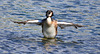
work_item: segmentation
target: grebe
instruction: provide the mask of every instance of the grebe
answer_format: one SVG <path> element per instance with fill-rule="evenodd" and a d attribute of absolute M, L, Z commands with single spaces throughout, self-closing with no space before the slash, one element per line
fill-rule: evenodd
<path fill-rule="evenodd" d="M 42 32 L 45 38 L 55 38 L 55 37 L 57 34 L 57 28 L 58 26 L 62 29 L 68 26 L 74 26 L 77 30 L 77 27 L 83 27 L 83 25 L 80 25 L 71 23 L 63 22 L 59 22 L 55 20 L 52 18 L 53 14 L 53 11 L 51 10 L 47 10 L 46 13 L 46 18 L 42 20 L 30 20 L 18 22 L 19 21 L 13 21 L 14 23 L 23 24 L 36 24 L 41 26 L 42 28 Z"/>

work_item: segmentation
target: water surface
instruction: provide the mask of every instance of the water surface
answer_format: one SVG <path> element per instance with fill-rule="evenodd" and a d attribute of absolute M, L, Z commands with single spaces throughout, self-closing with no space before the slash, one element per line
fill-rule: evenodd
<path fill-rule="evenodd" d="M 55 53 L 60 54 L 100 54 L 100 1 L 98 0 L 63 0 L 28 0 L 0 0 L 0 54 L 57 54 Z M 53 18 L 59 21 L 70 22 L 72 22 L 78 24 L 84 25 L 88 25 L 88 27 L 85 27 L 76 29 L 73 27 L 68 27 L 64 29 L 60 29 L 58 26 L 58 34 L 55 39 L 51 39 L 45 40 L 47 39 L 42 39 L 43 37 L 40 26 L 32 25 L 22 25 L 16 24 L 10 21 L 11 20 L 21 21 L 26 20 L 40 19 L 41 20 L 45 18 L 45 14 L 46 10 L 53 10 L 54 14 Z"/>

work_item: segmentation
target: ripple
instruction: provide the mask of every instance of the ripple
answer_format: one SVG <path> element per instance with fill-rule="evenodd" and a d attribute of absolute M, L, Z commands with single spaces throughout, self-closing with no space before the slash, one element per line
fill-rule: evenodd
<path fill-rule="evenodd" d="M 0 53 L 3 54 L 38 54 L 67 54 L 100 54 L 100 36 L 100 18 L 99 14 L 100 8 L 100 1 L 98 0 L 80 0 L 82 1 L 76 0 L 41 0 L 1 0 L 0 5 L 0 40 Z M 45 14 L 46 10 L 50 10 L 49 9 L 54 11 L 54 16 L 53 18 L 57 19 L 59 21 L 70 22 L 83 25 L 89 25 L 86 27 L 75 29 L 74 27 L 70 27 L 63 29 L 58 28 L 58 34 L 55 39 L 48 40 L 44 40 L 42 39 L 43 35 L 42 34 L 41 27 L 34 25 L 21 25 L 15 24 L 9 21 L 12 20 L 21 21 L 23 20 L 40 19 L 40 20 L 45 18 Z"/>

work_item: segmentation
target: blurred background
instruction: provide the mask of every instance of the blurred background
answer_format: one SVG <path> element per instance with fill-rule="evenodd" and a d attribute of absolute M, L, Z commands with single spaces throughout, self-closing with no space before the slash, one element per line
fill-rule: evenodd
<path fill-rule="evenodd" d="M 0 0 L 0 54 L 57 54 L 55 53 L 60 54 L 100 54 L 100 0 Z M 10 21 L 10 20 L 21 21 L 32 20 L 37 19 L 41 20 L 45 18 L 45 13 L 47 10 L 51 10 L 54 12 L 54 16 L 52 18 L 56 19 L 58 21 L 71 22 L 82 25 L 88 25 L 88 27 L 84 27 L 76 29 L 73 27 L 67 27 L 64 29 L 60 29 L 58 26 L 58 33 L 55 39 L 45 40 L 42 39 L 43 37 L 41 30 L 41 26 L 27 24 L 25 25 L 20 24 L 16 24 Z"/>

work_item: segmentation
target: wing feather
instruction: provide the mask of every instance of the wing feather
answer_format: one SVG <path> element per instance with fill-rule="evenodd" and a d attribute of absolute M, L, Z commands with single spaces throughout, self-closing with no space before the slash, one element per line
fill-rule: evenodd
<path fill-rule="evenodd" d="M 73 24 L 73 23 L 61 22 L 57 22 L 58 26 L 62 29 L 69 26 L 74 26 L 77 30 L 77 27 L 85 27 L 83 25 Z"/>
<path fill-rule="evenodd" d="M 12 21 L 11 19 L 12 22 L 20 24 L 25 24 L 23 25 L 28 24 L 35 24 L 39 25 L 43 22 L 40 20 L 33 20 L 21 21 Z"/>

